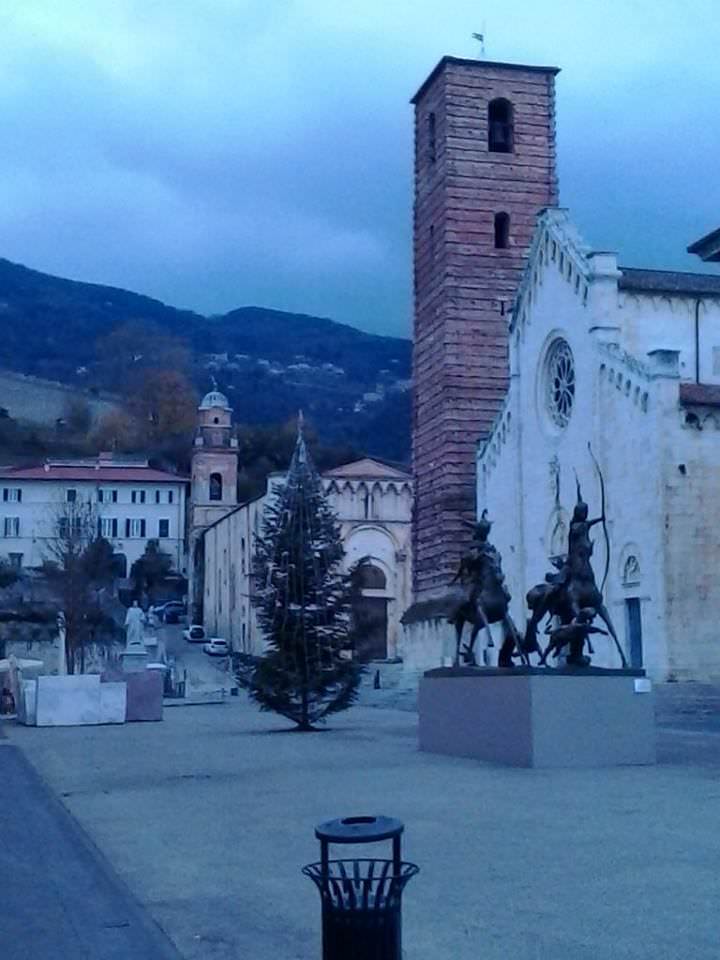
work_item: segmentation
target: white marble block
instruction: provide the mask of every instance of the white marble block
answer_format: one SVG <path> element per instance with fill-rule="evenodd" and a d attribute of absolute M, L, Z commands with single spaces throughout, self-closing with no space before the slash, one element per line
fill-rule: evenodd
<path fill-rule="evenodd" d="M 19 721 L 26 725 L 36 725 L 37 679 L 34 679 L 21 681 L 21 693 L 18 708 Z"/>
<path fill-rule="evenodd" d="M 101 724 L 101 685 L 99 675 L 69 675 L 56 677 L 48 676 L 39 677 L 37 681 L 37 726 L 56 726 L 94 724 Z"/>

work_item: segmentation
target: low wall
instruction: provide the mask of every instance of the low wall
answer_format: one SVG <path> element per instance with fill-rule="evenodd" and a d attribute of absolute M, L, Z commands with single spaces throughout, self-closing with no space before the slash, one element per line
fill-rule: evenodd
<path fill-rule="evenodd" d="M 26 639 L 6 639 L 0 646 L 4 646 L 4 653 L 0 655 L 7 657 L 14 656 L 18 659 L 33 659 L 42 661 L 43 665 L 42 673 L 48 675 L 57 675 L 59 671 L 60 645 L 56 633 L 54 638 L 36 640 Z"/>
<path fill-rule="evenodd" d="M 447 621 L 446 616 L 404 623 L 399 645 L 399 654 L 402 658 L 404 670 L 415 673 L 441 666 L 448 666 L 453 663 L 455 652 L 455 630 Z"/>

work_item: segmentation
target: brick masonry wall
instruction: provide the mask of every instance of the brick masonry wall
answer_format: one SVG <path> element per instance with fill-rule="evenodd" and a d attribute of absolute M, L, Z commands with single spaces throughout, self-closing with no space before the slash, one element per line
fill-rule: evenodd
<path fill-rule="evenodd" d="M 415 282 L 413 457 L 415 504 L 413 533 L 415 601 L 440 593 L 453 575 L 472 531 L 463 521 L 475 519 L 475 453 L 478 440 L 487 434 L 508 388 L 507 316 L 520 278 L 539 209 L 557 203 L 554 100 L 554 68 L 541 69 L 444 58 L 415 98 L 414 278 Z M 499 96 L 508 99 L 514 107 L 514 152 L 488 152 L 488 103 Z M 494 248 L 494 214 L 503 211 L 510 215 L 509 248 Z M 429 116 L 434 113 L 434 152 Z"/>

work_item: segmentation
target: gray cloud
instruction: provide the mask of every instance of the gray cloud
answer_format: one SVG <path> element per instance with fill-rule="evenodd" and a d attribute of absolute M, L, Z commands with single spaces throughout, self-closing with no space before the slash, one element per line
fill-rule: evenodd
<path fill-rule="evenodd" d="M 1 255 L 50 272 L 129 288 L 210 313 L 250 303 L 316 313 L 380 332 L 410 333 L 412 118 L 409 97 L 442 54 L 475 55 L 471 32 L 482 28 L 475 1 L 459 0 L 446 10 L 424 0 L 367 0 L 362 4 L 331 3 L 327 0 L 93 0 L 5 0 L 0 13 L 0 112 L 4 145 L 0 155 L 0 223 L 4 240 Z M 592 245 L 619 249 L 623 263 L 699 269 L 683 252 L 687 243 L 719 223 L 720 189 L 715 169 L 720 143 L 715 114 L 717 28 L 711 1 L 685 2 L 681 22 L 667 1 L 549 2 L 490 0 L 483 5 L 489 57 L 563 66 L 557 85 L 561 198 Z"/>

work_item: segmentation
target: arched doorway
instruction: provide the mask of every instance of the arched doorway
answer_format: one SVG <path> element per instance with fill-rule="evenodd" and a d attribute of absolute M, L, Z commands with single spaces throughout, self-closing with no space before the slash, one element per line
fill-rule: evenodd
<path fill-rule="evenodd" d="M 385 594 L 387 586 L 386 575 L 382 569 L 369 561 L 360 562 L 354 573 L 354 595 L 352 605 L 352 625 L 356 658 L 363 662 L 379 659 L 387 659 L 388 612 L 387 613 L 388 598 Z"/>

